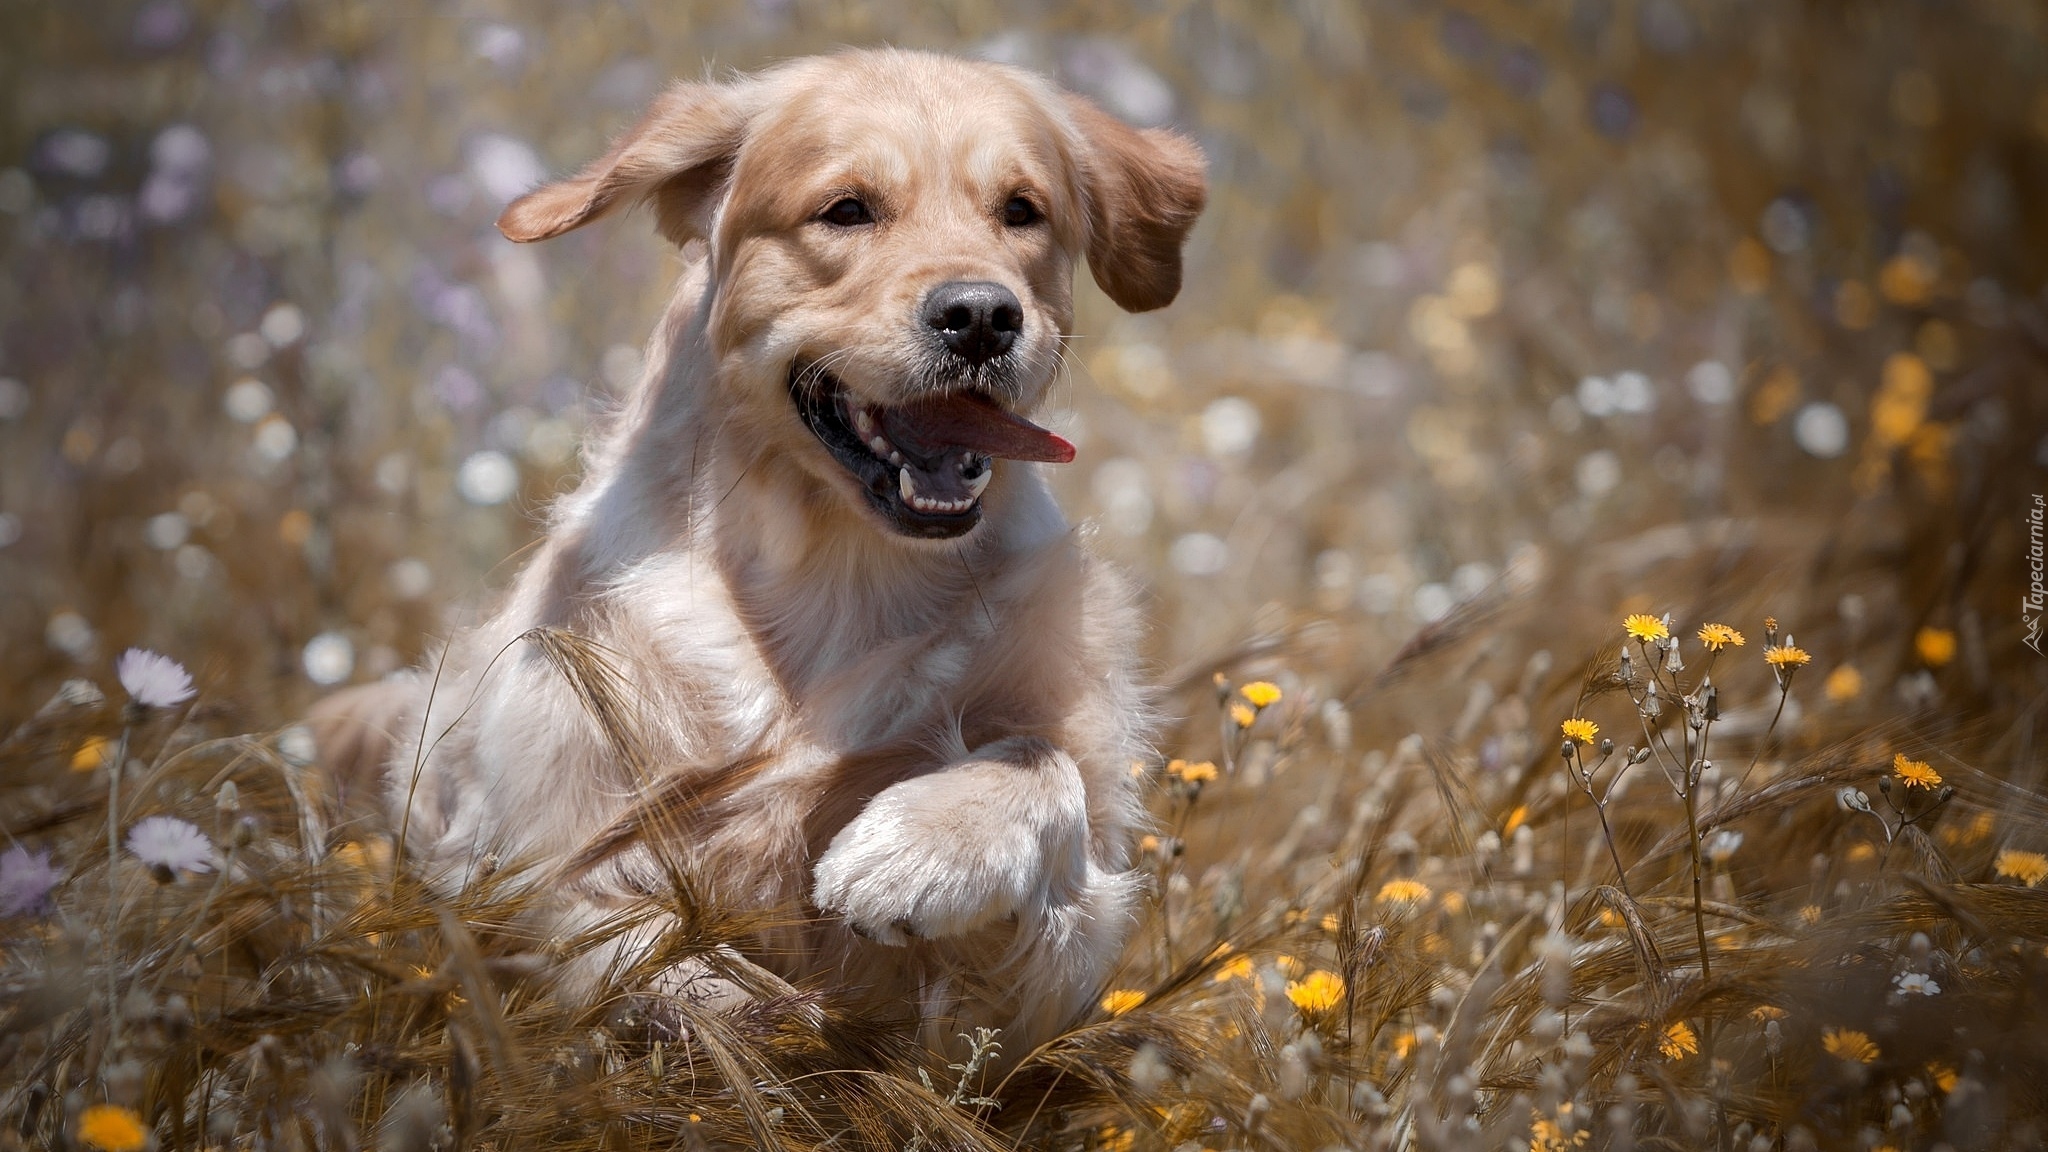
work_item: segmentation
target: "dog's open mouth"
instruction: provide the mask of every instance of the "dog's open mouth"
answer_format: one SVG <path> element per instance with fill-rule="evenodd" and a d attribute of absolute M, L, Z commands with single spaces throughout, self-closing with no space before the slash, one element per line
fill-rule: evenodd
<path fill-rule="evenodd" d="M 791 394 L 806 424 L 833 455 L 861 484 L 871 504 L 905 535 L 949 539 L 973 529 L 981 517 L 980 497 L 990 483 L 994 459 L 1065 463 L 1073 459 L 1075 449 L 1067 440 L 1003 409 L 997 401 L 976 390 L 960 390 L 898 406 L 872 406 L 855 399 L 836 378 L 801 364 L 791 370 Z"/>

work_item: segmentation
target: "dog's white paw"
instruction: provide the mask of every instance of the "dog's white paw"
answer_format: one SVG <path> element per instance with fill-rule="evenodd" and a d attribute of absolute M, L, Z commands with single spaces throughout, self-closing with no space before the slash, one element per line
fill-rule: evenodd
<path fill-rule="evenodd" d="M 1003 763 L 971 763 L 901 782 L 883 791 L 836 836 L 815 867 L 814 903 L 841 916 L 855 933 L 884 944 L 901 945 L 912 939 L 955 936 L 1016 914 L 1034 921 L 1050 902 L 1059 901 L 1086 868 L 1085 814 L 1077 801 L 1044 789 L 1042 781 L 1020 781 L 1017 766 Z M 1031 794 L 1019 795 L 1022 782 Z"/>

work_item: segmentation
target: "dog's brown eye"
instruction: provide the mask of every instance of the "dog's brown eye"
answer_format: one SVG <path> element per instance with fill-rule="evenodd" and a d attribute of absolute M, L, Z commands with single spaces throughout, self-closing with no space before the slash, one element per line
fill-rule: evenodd
<path fill-rule="evenodd" d="M 1037 222 L 1040 218 L 1039 210 L 1028 200 L 1022 196 L 1011 198 L 1005 205 L 1003 217 L 1006 225 L 1020 227 Z"/>
<path fill-rule="evenodd" d="M 873 222 L 873 218 L 867 205 L 857 198 L 847 197 L 835 202 L 825 211 L 821 218 L 828 223 L 841 227 L 851 227 Z"/>

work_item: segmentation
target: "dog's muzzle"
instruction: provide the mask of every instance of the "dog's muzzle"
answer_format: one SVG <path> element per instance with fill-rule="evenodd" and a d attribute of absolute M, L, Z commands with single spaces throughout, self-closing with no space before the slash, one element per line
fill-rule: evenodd
<path fill-rule="evenodd" d="M 868 405 L 855 398 L 835 377 L 800 363 L 790 371 L 791 395 L 806 425 L 859 483 L 871 505 L 902 534 L 923 538 L 953 538 L 976 527 L 981 515 L 980 497 L 992 480 L 995 459 L 1064 463 L 1073 460 L 1075 450 L 1068 441 L 1004 409 L 997 401 L 976 389 L 957 390 L 895 406 Z"/>

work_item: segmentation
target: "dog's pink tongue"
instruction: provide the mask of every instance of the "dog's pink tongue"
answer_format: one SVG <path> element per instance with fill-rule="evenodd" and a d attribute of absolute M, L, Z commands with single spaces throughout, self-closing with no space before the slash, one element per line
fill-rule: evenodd
<path fill-rule="evenodd" d="M 1069 463 L 1075 456 L 1075 447 L 1063 438 L 970 393 L 956 393 L 949 396 L 881 409 L 878 413 L 884 433 L 891 442 L 925 459 L 934 459 L 952 450 L 967 449 L 990 457 L 1052 463 Z"/>

